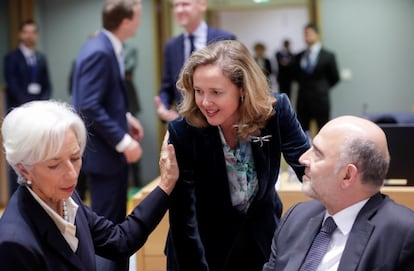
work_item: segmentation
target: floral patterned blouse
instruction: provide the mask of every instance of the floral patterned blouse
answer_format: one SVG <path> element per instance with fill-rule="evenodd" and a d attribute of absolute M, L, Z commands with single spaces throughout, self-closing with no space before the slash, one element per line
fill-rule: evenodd
<path fill-rule="evenodd" d="M 231 200 L 234 207 L 241 212 L 246 213 L 258 190 L 258 183 L 257 174 L 256 174 L 250 141 L 239 141 L 238 145 L 235 149 L 231 149 L 227 143 L 219 126 L 219 130 L 226 164 Z"/>

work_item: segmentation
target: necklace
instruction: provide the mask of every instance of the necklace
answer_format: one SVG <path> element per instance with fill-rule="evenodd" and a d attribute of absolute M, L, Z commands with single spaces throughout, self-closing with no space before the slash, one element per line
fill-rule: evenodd
<path fill-rule="evenodd" d="M 65 200 L 63 200 L 63 216 L 64 220 L 68 222 L 69 221 L 68 216 L 68 211 L 67 204 Z"/>

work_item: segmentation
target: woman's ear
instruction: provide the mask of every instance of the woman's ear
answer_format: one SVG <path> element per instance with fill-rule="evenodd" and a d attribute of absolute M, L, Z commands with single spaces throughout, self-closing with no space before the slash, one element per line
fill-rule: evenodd
<path fill-rule="evenodd" d="M 22 163 L 18 163 L 17 166 L 17 167 L 19 170 L 21 174 L 22 175 L 23 175 L 26 180 L 30 181 L 31 179 L 31 175 L 30 173 Z"/>
<path fill-rule="evenodd" d="M 240 89 L 240 95 L 242 96 L 246 96 L 246 92 L 243 87 L 241 88 Z"/>

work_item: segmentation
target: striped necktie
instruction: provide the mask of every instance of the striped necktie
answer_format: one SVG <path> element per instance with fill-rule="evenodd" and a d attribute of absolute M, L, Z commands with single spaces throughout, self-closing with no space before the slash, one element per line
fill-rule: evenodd
<path fill-rule="evenodd" d="M 301 267 L 298 271 L 315 271 L 319 265 L 323 258 L 328 248 L 331 237 L 337 226 L 335 222 L 332 217 L 328 217 L 325 221 L 319 232 L 314 239 L 312 244 Z"/>

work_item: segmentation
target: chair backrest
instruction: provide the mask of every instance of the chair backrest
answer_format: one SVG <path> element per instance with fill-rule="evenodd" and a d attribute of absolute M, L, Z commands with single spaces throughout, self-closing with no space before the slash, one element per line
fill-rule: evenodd
<path fill-rule="evenodd" d="M 384 131 L 386 135 L 391 159 L 389 170 L 387 175 L 387 179 L 406 179 L 407 181 L 406 185 L 410 186 L 414 186 L 414 124 L 378 124 Z"/>

